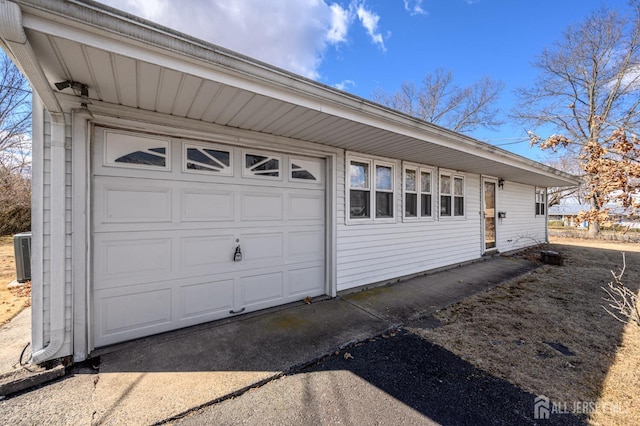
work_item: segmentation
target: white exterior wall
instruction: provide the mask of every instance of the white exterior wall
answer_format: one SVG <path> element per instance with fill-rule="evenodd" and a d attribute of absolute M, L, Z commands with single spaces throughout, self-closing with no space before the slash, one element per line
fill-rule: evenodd
<path fill-rule="evenodd" d="M 506 252 L 546 242 L 546 215 L 535 215 L 535 191 L 536 187 L 507 181 L 502 189 L 497 189 L 497 210 L 506 212 L 506 218 L 497 220 L 497 247 L 500 252 Z"/>
<path fill-rule="evenodd" d="M 397 278 L 479 258 L 482 254 L 480 210 L 480 175 L 464 174 L 465 180 L 465 218 L 438 218 L 439 206 L 438 191 L 433 191 L 435 220 L 411 221 L 403 221 L 402 186 L 402 162 L 389 159 L 384 160 L 395 163 L 395 219 L 393 223 L 380 222 L 358 223 L 354 220 L 347 221 L 346 204 L 347 160 L 344 156 L 338 159 L 337 246 L 337 276 L 338 292 L 344 290 L 368 284 L 391 281 Z M 433 179 L 434 189 L 437 188 L 437 179 Z M 357 156 L 367 158 L 366 154 Z"/>

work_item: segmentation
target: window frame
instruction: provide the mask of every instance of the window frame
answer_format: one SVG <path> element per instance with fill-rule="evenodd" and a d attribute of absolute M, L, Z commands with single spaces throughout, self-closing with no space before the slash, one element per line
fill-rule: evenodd
<path fill-rule="evenodd" d="M 282 155 L 273 153 L 268 151 L 256 150 L 242 150 L 241 159 L 241 168 L 242 172 L 241 174 L 243 178 L 282 181 L 286 170 Z M 257 174 L 247 171 L 246 158 L 249 155 L 267 157 L 269 160 L 274 159 L 278 161 L 279 168 L 277 169 L 278 176 L 270 176 L 266 174 Z"/>
<path fill-rule="evenodd" d="M 210 176 L 219 176 L 230 177 L 234 176 L 234 149 L 228 146 L 216 144 L 200 143 L 189 141 L 182 144 L 183 157 L 182 158 L 182 172 L 187 173 L 200 174 Z M 229 165 L 226 170 L 218 171 L 195 169 L 188 168 L 188 163 L 195 160 L 188 160 L 188 148 L 202 149 L 207 149 L 217 151 L 228 152 L 229 156 Z"/>
<path fill-rule="evenodd" d="M 546 217 L 547 213 L 547 196 L 548 196 L 546 187 L 535 187 L 534 205 L 534 209 L 535 217 Z"/>
<path fill-rule="evenodd" d="M 434 194 L 434 184 L 435 168 L 430 166 L 421 165 L 413 163 L 404 162 L 402 169 L 402 215 L 403 221 L 409 222 L 416 221 L 435 221 L 434 208 L 434 203 L 435 199 Z M 416 216 L 407 216 L 407 194 L 414 194 L 416 197 Z M 406 185 L 406 178 L 408 170 L 416 172 L 416 187 L 414 191 L 407 190 Z M 431 215 L 425 215 L 422 214 L 423 207 L 422 196 L 425 195 L 431 195 L 430 209 Z M 422 176 L 424 173 L 428 173 L 430 177 L 430 191 L 428 192 L 423 191 L 422 182 Z"/>
<path fill-rule="evenodd" d="M 395 196 L 395 168 L 393 164 L 378 160 L 374 160 L 371 177 L 373 184 L 372 211 L 374 216 L 374 220 L 394 220 L 396 215 Z M 391 195 L 390 206 L 392 211 L 390 216 L 378 216 L 377 205 L 378 193 Z M 378 188 L 378 167 L 390 168 L 390 189 Z"/>
<path fill-rule="evenodd" d="M 172 139 L 168 137 L 111 129 L 106 129 L 103 134 L 103 167 L 110 167 L 124 168 L 153 171 L 171 172 L 172 160 Z M 150 147 L 139 146 L 147 151 L 156 148 L 162 148 L 165 150 L 164 154 L 156 156 L 164 159 L 165 165 L 153 165 L 141 163 L 133 163 L 117 161 L 118 159 L 136 152 L 134 147 L 132 151 L 122 148 L 134 145 L 134 143 L 139 145 L 150 144 Z M 117 153 L 119 151 L 126 152 L 126 154 Z M 129 142 L 124 142 L 120 137 Z"/>
<path fill-rule="evenodd" d="M 467 207 L 466 204 L 467 200 L 466 193 L 466 174 L 450 170 L 441 169 L 438 173 L 438 180 L 437 184 L 438 192 L 438 201 L 437 210 L 439 219 L 448 220 L 466 220 Z M 442 215 L 442 195 L 450 197 L 449 201 L 450 215 Z M 450 180 L 450 193 L 442 193 L 441 183 L 443 177 L 448 177 Z M 462 202 L 463 214 L 460 215 L 456 214 L 456 198 L 461 198 Z M 456 180 L 462 180 L 462 195 L 456 195 L 455 185 Z"/>
<path fill-rule="evenodd" d="M 397 162 L 372 157 L 347 154 L 345 164 L 346 168 L 345 177 L 345 218 L 347 224 L 388 223 L 395 223 L 397 218 L 397 201 L 396 197 L 397 191 Z M 351 212 L 351 190 L 356 191 L 366 191 L 369 195 L 368 201 L 369 217 L 352 217 Z M 351 186 L 351 167 L 352 163 L 359 163 L 366 164 L 369 172 L 367 177 L 366 188 L 357 188 Z M 391 194 L 391 216 L 377 216 L 377 193 Z M 377 166 L 390 168 L 391 190 L 377 187 Z"/>
<path fill-rule="evenodd" d="M 324 185 L 324 176 L 323 159 L 319 158 L 311 157 L 307 157 L 295 155 L 290 155 L 288 161 L 289 166 L 287 172 L 288 176 L 288 180 L 291 182 L 302 183 L 311 185 L 314 184 L 319 184 Z M 307 179 L 294 177 L 292 173 L 299 170 L 294 168 L 293 167 L 295 161 L 300 162 L 319 162 L 318 174 L 317 176 L 307 169 L 303 168 L 299 169 L 300 171 L 307 171 L 315 179 Z"/>

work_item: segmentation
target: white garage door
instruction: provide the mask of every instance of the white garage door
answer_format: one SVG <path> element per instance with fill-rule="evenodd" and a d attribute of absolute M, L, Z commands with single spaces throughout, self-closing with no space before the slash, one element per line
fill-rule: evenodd
<path fill-rule="evenodd" d="M 325 294 L 325 159 L 276 153 L 262 150 L 180 140 L 97 128 L 93 147 L 92 224 L 92 296 L 94 346 L 98 347 L 140 337 Z"/>

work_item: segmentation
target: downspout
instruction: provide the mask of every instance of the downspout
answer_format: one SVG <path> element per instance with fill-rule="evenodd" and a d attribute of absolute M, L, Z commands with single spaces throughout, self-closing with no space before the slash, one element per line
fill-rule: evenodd
<path fill-rule="evenodd" d="M 550 242 L 549 235 L 549 223 L 548 212 L 549 208 L 548 201 L 548 189 L 549 188 L 545 187 L 545 195 L 544 199 L 545 213 L 545 243 L 549 243 Z"/>
<path fill-rule="evenodd" d="M 49 299 L 50 305 L 49 342 L 44 348 L 34 348 L 33 363 L 38 364 L 52 358 L 63 346 L 65 334 L 65 295 L 66 275 L 65 266 L 66 262 L 65 225 L 65 172 L 66 166 L 65 129 L 66 125 L 63 110 L 58 102 L 33 50 L 29 43 L 23 28 L 21 8 L 16 4 L 5 0 L 0 0 L 0 37 L 22 73 L 28 78 L 34 91 L 38 94 L 51 117 L 51 163 L 50 182 L 51 190 L 50 221 L 51 226 L 50 237 L 50 292 Z"/>
<path fill-rule="evenodd" d="M 50 203 L 50 221 L 51 225 L 50 238 L 50 281 L 49 285 L 50 291 L 50 339 L 48 345 L 41 349 L 36 351 L 32 354 L 34 364 L 38 364 L 52 358 L 63 346 L 65 335 L 65 286 L 66 282 L 65 235 L 65 166 L 66 149 L 65 144 L 65 128 L 64 115 L 52 114 L 51 133 L 51 145 L 50 149 L 51 159 L 50 186 L 51 190 Z"/>

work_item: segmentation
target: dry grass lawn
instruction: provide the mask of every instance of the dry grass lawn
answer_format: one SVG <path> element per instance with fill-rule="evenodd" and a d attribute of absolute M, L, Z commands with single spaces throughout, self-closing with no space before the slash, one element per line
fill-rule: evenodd
<path fill-rule="evenodd" d="M 14 256 L 13 240 L 11 236 L 0 236 L 0 325 L 5 324 L 26 307 L 30 305 L 30 284 L 16 288 L 11 289 L 6 286 L 16 278 L 16 274 Z"/>
<path fill-rule="evenodd" d="M 622 265 L 622 252 L 626 252 L 626 271 L 622 281 L 636 292 L 640 287 L 640 244 L 590 241 L 555 238 L 548 249 L 560 251 L 565 257 L 564 266 L 544 265 L 533 272 L 436 313 L 443 326 L 430 330 L 415 330 L 422 336 L 441 345 L 486 371 L 509 381 L 534 394 L 548 396 L 551 401 L 566 405 L 569 411 L 578 402 L 589 402 L 589 423 L 598 425 L 637 424 L 640 414 L 640 328 L 634 322 L 625 325 L 606 313 L 602 307 L 605 294 L 601 288 L 612 280 L 611 270 L 618 272 Z M 562 345 L 574 355 L 564 355 L 548 343 Z M 518 254 L 538 258 L 540 248 Z"/>

